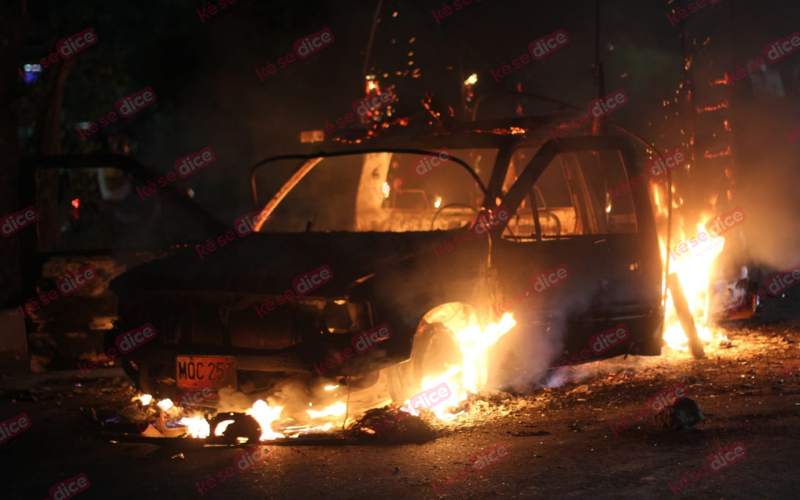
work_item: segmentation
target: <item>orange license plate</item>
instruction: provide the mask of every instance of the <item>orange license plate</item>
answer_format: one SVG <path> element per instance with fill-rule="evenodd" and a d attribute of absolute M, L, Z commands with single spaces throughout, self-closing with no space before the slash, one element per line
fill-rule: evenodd
<path fill-rule="evenodd" d="M 215 389 L 226 387 L 237 388 L 237 381 L 236 360 L 235 356 L 180 356 L 176 357 L 177 388 L 182 389 L 192 389 L 210 386 Z"/>

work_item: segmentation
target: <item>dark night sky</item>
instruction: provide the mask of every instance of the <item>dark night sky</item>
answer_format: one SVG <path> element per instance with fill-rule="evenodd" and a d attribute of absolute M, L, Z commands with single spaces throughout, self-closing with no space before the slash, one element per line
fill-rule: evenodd
<path fill-rule="evenodd" d="M 65 89 L 64 126 L 95 118 L 113 109 L 114 100 L 150 85 L 158 93 L 157 107 L 130 127 L 138 142 L 138 158 L 162 172 L 169 170 L 177 157 L 211 145 L 221 165 L 197 187 L 199 201 L 221 216 L 239 213 L 249 205 L 247 172 L 256 161 L 267 156 L 300 150 L 299 131 L 318 128 L 348 112 L 352 102 L 363 94 L 362 66 L 376 1 L 254 1 L 241 0 L 202 23 L 195 11 L 201 3 L 184 1 L 121 3 L 73 1 L 50 1 L 31 3 L 32 29 L 19 64 L 52 52 L 55 41 L 93 26 L 100 40 L 75 67 Z M 582 107 L 595 97 L 591 69 L 594 56 L 594 1 L 541 2 L 506 0 L 485 0 L 474 3 L 437 24 L 430 10 L 443 6 L 436 2 L 385 0 L 369 66 L 390 75 L 380 83 L 396 86 L 399 111 L 420 114 L 419 98 L 427 91 L 458 107 L 460 77 L 477 72 L 476 95 L 514 88 L 521 81 L 523 90 L 565 100 Z M 664 147 L 675 147 L 679 132 L 678 121 L 665 122 L 662 101 L 673 96 L 681 75 L 679 28 L 669 25 L 667 1 L 601 1 L 601 57 L 606 69 L 608 93 L 622 86 L 632 102 L 613 117 Z M 800 3 L 785 1 L 750 2 L 727 0 L 688 16 L 689 35 L 701 41 L 711 36 L 710 54 L 695 61 L 699 75 L 721 74 L 760 56 L 763 45 L 796 31 Z M 489 73 L 527 52 L 528 42 L 562 28 L 570 35 L 570 43 L 554 54 L 548 64 L 519 79 L 533 64 L 516 71 L 497 84 Z M 285 76 L 304 62 L 294 63 L 261 83 L 254 70 L 289 53 L 295 40 L 326 28 L 331 28 L 336 41 L 319 52 L 319 59 Z M 793 112 L 770 122 L 776 136 L 791 126 L 797 113 L 798 58 L 796 54 L 782 70 L 789 100 L 781 106 Z M 417 68 L 420 77 L 396 76 L 397 71 L 412 73 Z M 459 19 L 479 6 L 481 11 Z"/>

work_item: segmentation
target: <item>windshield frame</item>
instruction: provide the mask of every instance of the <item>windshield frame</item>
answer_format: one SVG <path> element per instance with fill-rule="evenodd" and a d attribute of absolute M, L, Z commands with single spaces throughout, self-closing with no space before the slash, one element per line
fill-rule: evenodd
<path fill-rule="evenodd" d="M 253 230 L 259 231 L 267 216 L 272 213 L 291 190 L 325 158 L 378 153 L 403 153 L 408 154 L 431 155 L 438 154 L 434 151 L 410 148 L 369 148 L 365 149 L 351 150 L 337 152 L 323 152 L 312 154 L 297 154 L 273 156 L 260 161 L 251 168 L 251 185 L 254 205 L 259 208 L 256 174 L 259 168 L 270 162 L 295 159 L 307 160 L 297 167 L 289 178 L 260 210 L 261 220 Z M 463 167 L 476 183 L 487 200 L 491 198 L 489 191 L 473 168 L 460 158 L 450 155 L 451 161 Z M 492 169 L 496 169 L 496 162 Z M 503 149 L 498 148 L 498 152 Z"/>
<path fill-rule="evenodd" d="M 253 166 L 251 170 L 251 185 L 254 204 L 258 206 L 258 197 L 256 181 L 256 170 L 267 163 L 275 161 L 291 159 L 301 159 L 309 160 L 333 157 L 375 153 L 401 153 L 427 155 L 432 155 L 439 154 L 434 151 L 421 149 L 405 148 L 370 148 L 368 149 L 351 150 L 339 152 L 322 152 L 314 154 L 297 154 L 273 156 L 260 161 Z M 472 167 L 459 158 L 451 155 L 451 160 L 465 168 L 480 188 L 485 196 L 489 196 L 488 190 Z M 295 171 L 295 173 L 301 170 L 306 163 L 302 163 Z"/>

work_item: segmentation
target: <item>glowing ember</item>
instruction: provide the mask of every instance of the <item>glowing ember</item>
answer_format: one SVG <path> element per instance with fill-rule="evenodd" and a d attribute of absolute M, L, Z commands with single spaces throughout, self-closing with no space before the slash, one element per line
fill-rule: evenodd
<path fill-rule="evenodd" d="M 274 422 L 279 418 L 283 409 L 282 405 L 271 408 L 263 400 L 259 400 L 254 403 L 253 407 L 245 412 L 248 415 L 250 415 L 257 420 L 262 430 L 261 440 L 271 440 L 286 437 L 281 433 L 273 431 L 271 427 Z"/>
<path fill-rule="evenodd" d="M 728 108 L 729 106 L 728 102 L 727 100 L 723 102 L 713 106 L 708 106 L 700 108 L 699 106 L 697 109 L 697 114 L 701 113 L 719 110 L 720 109 Z"/>
<path fill-rule="evenodd" d="M 374 91 L 377 91 L 379 88 L 378 82 L 375 79 L 375 75 L 366 75 L 365 79 L 366 81 L 366 94 L 369 94 Z"/>
<path fill-rule="evenodd" d="M 174 406 L 172 401 L 171 400 L 167 398 L 162 400 L 157 403 L 157 406 L 163 410 L 163 411 L 167 411 L 168 410 Z"/>
<path fill-rule="evenodd" d="M 149 406 L 152 401 L 152 396 L 148 394 L 144 394 L 139 397 L 140 401 L 143 406 Z"/>
<path fill-rule="evenodd" d="M 210 427 L 208 422 L 203 417 L 193 417 L 189 418 L 183 418 L 178 420 L 178 424 L 183 425 L 187 427 L 187 431 L 191 437 L 203 439 L 208 437 L 210 434 Z"/>
<path fill-rule="evenodd" d="M 320 411 L 306 410 L 309 415 L 312 419 L 316 419 L 320 418 L 341 416 L 345 415 L 346 409 L 346 404 L 343 402 L 339 402 Z"/>
<path fill-rule="evenodd" d="M 300 434 L 314 431 L 315 432 L 327 432 L 333 429 L 335 424 L 330 422 L 319 426 L 309 426 L 305 425 L 299 426 L 288 426 L 282 429 L 287 437 L 294 438 L 298 437 Z"/>
<path fill-rule="evenodd" d="M 324 389 L 327 391 L 335 390 L 335 389 L 339 388 L 339 385 L 329 385 L 324 387 Z"/>

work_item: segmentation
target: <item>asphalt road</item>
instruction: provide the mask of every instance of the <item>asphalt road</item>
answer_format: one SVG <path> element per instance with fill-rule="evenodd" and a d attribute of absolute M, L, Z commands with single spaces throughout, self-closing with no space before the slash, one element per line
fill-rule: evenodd
<path fill-rule="evenodd" d="M 0 452 L 4 499 L 47 499 L 49 487 L 85 472 L 90 482 L 89 488 L 68 498 L 94 499 L 273 498 L 437 498 L 432 483 L 460 473 L 472 455 L 503 442 L 508 449 L 505 459 L 438 490 L 444 498 L 491 498 L 495 497 L 624 499 L 631 498 L 797 498 L 800 481 L 795 453 L 800 447 L 800 378 L 796 372 L 785 377 L 780 367 L 798 358 L 799 331 L 795 303 L 789 300 L 767 303 L 763 320 L 725 326 L 730 342 L 708 347 L 709 359 L 696 361 L 684 353 L 644 359 L 612 360 L 570 369 L 570 377 L 578 379 L 554 390 L 536 389 L 525 395 L 496 393 L 473 404 L 471 410 L 454 425 L 442 429 L 440 438 L 425 444 L 304 445 L 273 446 L 271 457 L 245 471 L 226 476 L 241 448 L 185 448 L 185 441 L 171 440 L 165 447 L 100 439 L 83 410 L 94 408 L 101 418 L 129 402 L 133 393 L 126 380 L 85 381 L 81 387 L 65 382 L 22 392 L 5 392 L 0 400 L 0 419 L 5 420 L 25 411 L 33 423 Z M 682 382 L 706 417 L 692 432 L 667 430 L 649 418 L 613 433 L 611 424 L 646 408 L 648 396 Z M 706 465 L 706 457 L 738 443 L 745 447 L 747 455 L 719 472 L 690 476 Z M 227 479 L 202 492 L 199 484 L 221 473 Z"/>

